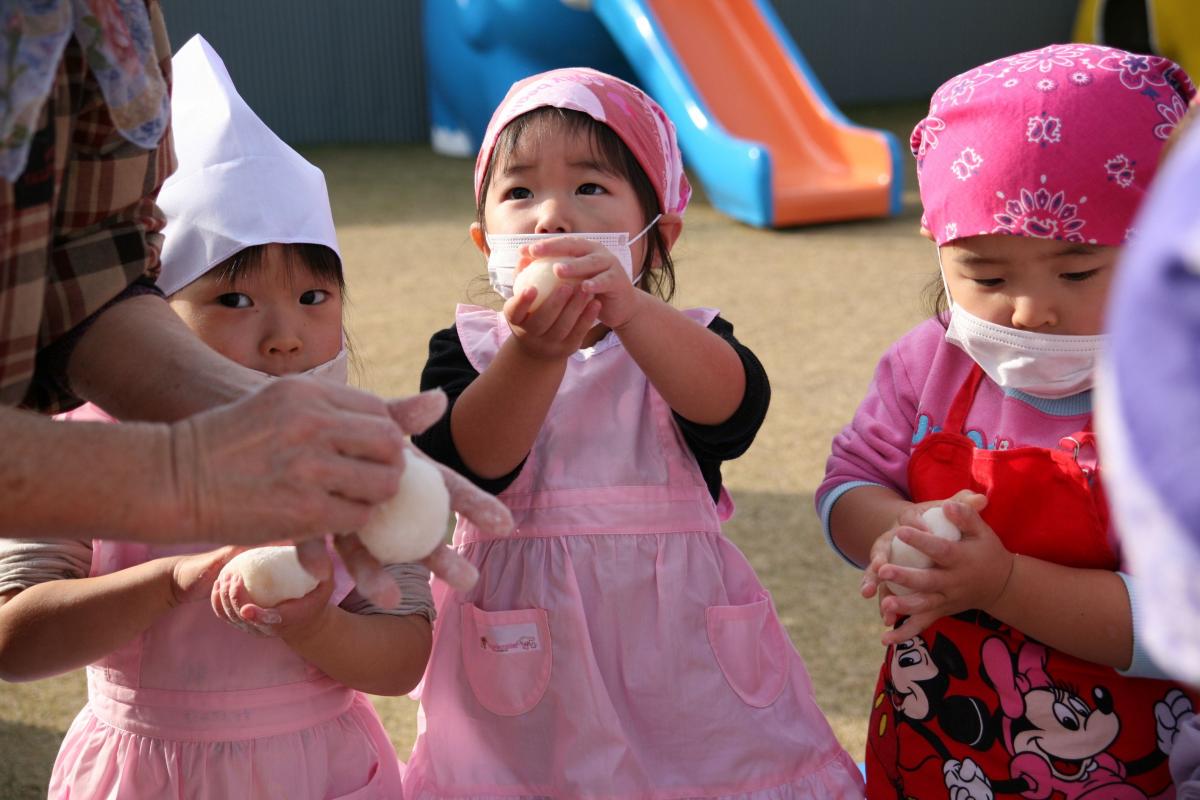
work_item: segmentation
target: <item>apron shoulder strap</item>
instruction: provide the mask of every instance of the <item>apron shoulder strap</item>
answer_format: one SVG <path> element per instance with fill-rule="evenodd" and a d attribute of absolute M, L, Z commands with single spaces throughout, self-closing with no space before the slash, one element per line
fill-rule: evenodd
<path fill-rule="evenodd" d="M 944 428 L 947 432 L 964 433 L 967 415 L 973 403 L 975 395 L 984 375 L 983 370 L 978 364 L 974 364 L 971 371 L 954 397 L 948 413 Z"/>

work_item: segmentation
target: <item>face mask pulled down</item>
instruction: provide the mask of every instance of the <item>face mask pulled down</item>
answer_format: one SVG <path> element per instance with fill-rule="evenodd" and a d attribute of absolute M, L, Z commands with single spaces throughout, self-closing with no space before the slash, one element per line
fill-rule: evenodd
<path fill-rule="evenodd" d="M 348 364 L 349 354 L 344 344 L 338 353 L 331 359 L 315 366 L 298 374 L 345 385 L 348 384 Z M 269 379 L 281 377 L 257 370 L 250 370 Z"/>
<path fill-rule="evenodd" d="M 984 371 L 990 379 L 1003 388 L 1016 390 L 1042 399 L 1059 399 L 1092 389 L 1097 361 L 1108 338 L 1104 335 L 1071 335 L 1038 333 L 1002 326 L 977 317 L 955 303 L 945 282 L 945 272 L 939 249 L 938 255 L 943 281 L 950 306 L 950 319 L 945 336 L 946 340 L 966 352 Z"/>
<path fill-rule="evenodd" d="M 518 250 L 521 246 L 547 239 L 566 237 L 574 237 L 599 243 L 608 249 L 618 260 L 626 274 L 635 285 L 641 277 L 641 271 L 635 276 L 633 272 L 631 246 L 639 240 L 651 229 L 661 216 L 661 213 L 631 240 L 627 232 L 611 233 L 574 232 L 566 234 L 487 234 L 486 239 L 489 250 L 487 270 L 491 286 L 504 300 L 513 297 L 513 286 L 520 257 Z"/>

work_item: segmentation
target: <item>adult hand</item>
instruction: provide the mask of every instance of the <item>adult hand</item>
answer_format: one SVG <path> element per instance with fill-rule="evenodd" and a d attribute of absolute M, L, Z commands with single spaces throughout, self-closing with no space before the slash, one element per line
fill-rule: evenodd
<path fill-rule="evenodd" d="M 480 489 L 465 478 L 440 464 L 435 463 L 449 492 L 451 509 L 489 533 L 504 535 L 513 530 L 512 514 L 496 497 Z M 399 588 L 377 559 L 363 546 L 356 534 L 336 536 L 334 542 L 338 553 L 361 593 L 381 608 L 392 608 L 399 604 L 401 597 Z M 463 591 L 470 589 L 478 578 L 478 570 L 454 549 L 441 543 L 432 553 L 420 560 L 430 571 L 456 590 Z M 300 561 L 310 573 L 322 580 L 331 574 L 332 568 L 327 551 L 319 539 L 297 544 Z M 422 453 L 410 447 L 410 457 L 427 458 Z"/>
<path fill-rule="evenodd" d="M 450 497 L 451 509 L 483 530 L 498 535 L 512 533 L 513 519 L 507 507 L 494 496 L 472 484 L 469 480 L 440 464 L 431 461 L 440 472 Z M 399 588 L 354 533 L 335 537 L 335 547 L 362 594 L 380 607 L 391 608 L 401 602 Z M 446 407 L 445 394 L 439 391 L 391 401 L 388 405 L 389 411 L 399 428 L 408 433 L 419 433 L 441 417 Z M 476 568 L 452 548 L 442 544 L 421 562 L 455 590 L 465 591 L 473 586 L 478 577 Z M 315 578 L 324 579 L 333 572 L 327 550 L 320 538 L 297 544 L 300 561 Z M 406 457 L 428 458 L 409 443 L 405 448 Z"/>
<path fill-rule="evenodd" d="M 352 388 L 307 378 L 283 377 L 242 400 L 175 424 L 172 432 L 177 493 L 185 509 L 183 532 L 190 539 L 250 544 L 289 538 L 308 541 L 297 544 L 301 563 L 321 581 L 333 573 L 321 533 L 354 531 L 365 523 L 373 506 L 391 497 L 397 490 L 407 448 L 405 435 L 422 431 L 445 413 L 446 397 L 440 390 L 388 402 Z M 486 530 L 501 534 L 512 530 L 512 517 L 502 503 L 448 470 L 442 470 L 451 494 L 451 507 Z M 353 535 L 338 537 L 338 550 L 363 594 L 382 607 L 392 607 L 400 600 L 397 587 Z M 430 567 L 458 589 L 474 585 L 475 570 L 454 552 L 431 556 Z"/>
<path fill-rule="evenodd" d="M 397 489 L 403 462 L 404 433 L 384 400 L 353 388 L 303 377 L 283 377 L 240 400 L 188 418 L 171 426 L 172 474 L 179 521 L 171 528 L 179 540 L 252 544 L 287 538 L 304 539 L 331 531 L 351 531 L 365 523 L 372 506 L 390 497 Z M 426 399 L 417 405 L 444 405 L 444 401 Z"/>

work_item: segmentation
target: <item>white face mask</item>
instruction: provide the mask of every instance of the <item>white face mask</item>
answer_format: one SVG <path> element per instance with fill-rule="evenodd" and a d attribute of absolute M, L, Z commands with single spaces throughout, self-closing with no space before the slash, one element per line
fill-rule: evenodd
<path fill-rule="evenodd" d="M 564 234 L 486 234 L 486 240 L 489 250 L 487 270 L 491 287 L 505 299 L 512 297 L 517 265 L 520 257 L 518 251 L 521 246 L 542 240 L 567 236 L 584 239 L 602 244 L 614 254 L 632 283 L 636 284 L 643 273 L 633 276 L 631 246 L 644 236 L 660 218 L 660 214 L 630 240 L 628 232 L 612 233 L 599 233 L 575 232 Z"/>
<path fill-rule="evenodd" d="M 951 315 L 945 338 L 968 354 L 996 384 L 1004 388 L 1013 389 L 1044 399 L 1056 399 L 1070 396 L 1092 389 L 1097 361 L 1107 341 L 1107 335 L 1067 335 L 1030 332 L 995 324 L 971 314 L 955 303 L 946 284 L 943 267 L 942 278 L 950 304 Z M 943 266 L 938 248 L 939 267 Z"/>
<path fill-rule="evenodd" d="M 299 374 L 313 377 L 341 384 L 348 384 L 348 351 L 344 344 L 337 354 L 330 360 L 317 365 Z M 253 369 L 252 371 L 271 379 L 281 377 Z"/>

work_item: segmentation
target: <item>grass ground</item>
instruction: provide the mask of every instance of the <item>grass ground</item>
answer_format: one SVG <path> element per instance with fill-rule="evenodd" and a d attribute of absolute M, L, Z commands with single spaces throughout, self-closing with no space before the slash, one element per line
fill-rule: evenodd
<path fill-rule="evenodd" d="M 735 326 L 738 337 L 758 353 L 772 379 L 773 399 L 769 416 L 752 450 L 723 470 L 738 511 L 726 529 L 757 569 L 812 676 L 818 700 L 843 744 L 856 759 L 862 760 L 867 713 L 881 652 L 880 627 L 872 605 L 858 597 L 859 572 L 840 561 L 825 544 L 812 504 L 832 436 L 848 421 L 867 386 L 876 361 L 890 342 L 922 318 L 921 291 L 937 270 L 931 246 L 917 235 L 918 207 L 911 161 L 907 156 L 903 213 L 894 218 L 781 231 L 755 230 L 723 217 L 698 196 L 687 211 L 684 234 L 675 249 L 680 306 L 715 305 Z M 425 146 L 315 149 L 305 153 L 326 172 L 350 287 L 349 326 L 362 367 L 361 384 L 383 395 L 415 392 L 430 333 L 451 323 L 454 304 L 468 300 L 468 288 L 485 269 L 466 232 L 473 215 L 470 162 L 437 157 Z M 59 741 L 87 696 L 81 671 L 37 683 L 0 686 L 0 799 L 42 797 Z M 415 734 L 415 703 L 405 698 L 380 698 L 375 702 L 401 755 L 407 754 Z M 857 121 L 895 131 L 905 153 L 908 133 L 924 109 L 908 106 L 850 112 Z"/>

